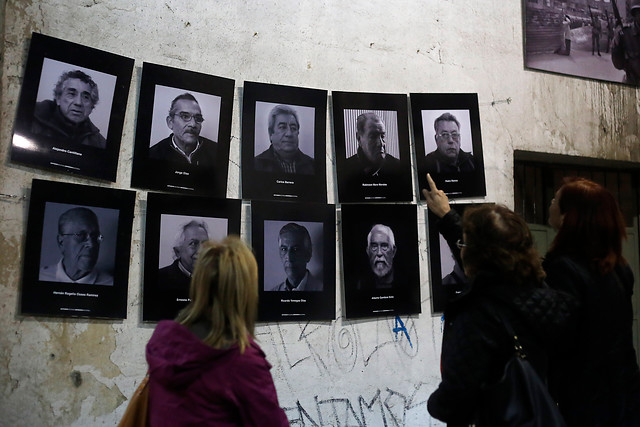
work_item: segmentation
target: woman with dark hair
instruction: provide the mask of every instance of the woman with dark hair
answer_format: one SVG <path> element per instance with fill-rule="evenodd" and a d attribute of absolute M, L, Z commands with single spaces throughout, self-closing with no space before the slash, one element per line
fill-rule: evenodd
<path fill-rule="evenodd" d="M 191 282 L 190 302 L 178 315 L 175 321 L 160 321 L 146 347 L 146 355 L 149 366 L 149 420 L 151 426 L 249 426 L 289 426 L 285 412 L 279 406 L 269 364 L 260 348 L 253 340 L 258 298 L 258 273 L 256 261 L 250 249 L 238 237 L 228 237 L 219 243 L 208 241 L 201 245 Z"/>
<path fill-rule="evenodd" d="M 578 300 L 577 331 L 565 339 L 559 355 L 552 360 L 550 385 L 569 426 L 640 426 L 640 372 L 633 344 L 632 332 L 633 312 L 632 308 L 633 274 L 622 254 L 622 243 L 626 236 L 624 219 L 612 194 L 600 185 L 588 180 L 579 178 L 565 181 L 551 202 L 549 210 L 549 225 L 559 230 L 543 263 L 550 286 L 570 293 Z"/>
<path fill-rule="evenodd" d="M 545 275 L 529 229 L 524 220 L 506 207 L 499 205 L 484 205 L 466 208 L 461 224 L 458 214 L 450 208 L 445 194 L 436 188 L 428 174 L 431 192 L 424 190 L 430 209 L 450 225 L 445 227 L 446 238 L 462 233 L 463 238 L 457 242 L 465 273 L 470 282 L 469 287 L 452 299 L 445 310 L 441 362 L 442 382 L 428 400 L 428 410 L 433 417 L 446 422 L 448 426 L 484 425 L 479 417 L 487 389 L 500 380 L 507 362 L 514 354 L 513 338 L 508 332 L 502 320 L 507 320 L 517 335 L 530 363 L 542 378 L 546 378 L 548 353 L 567 324 L 569 303 L 543 283 Z"/>

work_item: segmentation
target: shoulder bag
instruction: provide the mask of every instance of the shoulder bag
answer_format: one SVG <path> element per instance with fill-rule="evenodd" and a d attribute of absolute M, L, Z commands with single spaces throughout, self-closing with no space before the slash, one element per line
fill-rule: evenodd
<path fill-rule="evenodd" d="M 513 341 L 514 353 L 507 363 L 501 378 L 497 383 L 488 387 L 483 394 L 483 399 L 480 403 L 477 426 L 506 427 L 566 427 L 566 424 L 556 404 L 550 395 L 547 387 L 528 360 L 526 354 L 510 324 L 500 312 L 499 316 Z"/>
<path fill-rule="evenodd" d="M 149 376 L 148 373 L 133 394 L 123 416 L 118 425 L 118 427 L 146 427 L 148 424 L 148 412 L 149 390 L 148 384 Z"/>

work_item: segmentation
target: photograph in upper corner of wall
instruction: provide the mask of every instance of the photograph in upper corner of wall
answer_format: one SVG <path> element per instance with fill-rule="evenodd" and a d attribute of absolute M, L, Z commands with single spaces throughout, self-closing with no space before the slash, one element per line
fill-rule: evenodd
<path fill-rule="evenodd" d="M 338 191 L 338 198 L 341 203 L 352 202 L 377 202 L 412 201 L 412 183 L 406 94 L 387 94 L 332 92 L 333 106 L 334 134 Z"/>
<path fill-rule="evenodd" d="M 275 85 L 245 81 L 243 93 L 242 136 L 241 156 L 242 160 L 242 198 L 254 200 L 267 200 L 306 201 L 324 203 L 327 199 L 326 162 L 326 118 L 327 90 Z"/>
<path fill-rule="evenodd" d="M 335 320 L 335 206 L 322 204 L 251 201 L 252 243 L 258 264 L 259 274 L 259 306 L 258 319 L 264 321 Z"/>
<path fill-rule="evenodd" d="M 235 80 L 148 63 L 143 63 L 131 182 L 134 187 L 190 194 L 226 197 L 234 86 Z"/>
<path fill-rule="evenodd" d="M 628 1 L 616 0 L 589 2 L 564 2 L 560 5 L 555 2 L 536 0 L 523 0 L 524 16 L 524 67 L 530 69 L 598 80 L 633 85 L 640 85 L 640 59 L 631 52 L 640 42 L 640 32 L 633 27 L 640 25 L 640 14 L 636 13 L 634 17 Z"/>
<path fill-rule="evenodd" d="M 111 181 L 115 181 L 125 112 L 134 60 L 128 58 L 33 32 L 31 40 L 16 116 L 10 156 L 11 161 L 56 171 Z"/>
<path fill-rule="evenodd" d="M 343 305 L 345 317 L 350 318 L 397 315 L 402 314 L 416 314 L 421 312 L 419 263 L 416 205 L 407 204 L 347 204 L 342 206 L 341 234 L 344 296 Z"/>
<path fill-rule="evenodd" d="M 419 188 L 428 188 L 426 174 L 429 173 L 438 187 L 446 193 L 449 198 L 476 197 L 486 195 L 483 154 L 477 94 L 431 94 L 411 93 L 410 97 Z M 419 196 L 424 199 L 420 191 Z"/>
<path fill-rule="evenodd" d="M 145 235 L 143 297 L 143 321 L 156 321 L 175 318 L 179 311 L 188 304 L 191 278 L 198 256 L 198 252 L 202 243 L 207 240 L 220 241 L 228 235 L 240 235 L 240 200 L 158 193 L 148 193 Z"/>
<path fill-rule="evenodd" d="M 25 249 L 21 302 L 21 313 L 26 314 L 77 317 L 125 318 L 128 281 L 129 263 L 116 263 L 117 258 L 129 260 L 135 193 L 130 191 L 37 180 L 33 180 L 31 192 Z"/>

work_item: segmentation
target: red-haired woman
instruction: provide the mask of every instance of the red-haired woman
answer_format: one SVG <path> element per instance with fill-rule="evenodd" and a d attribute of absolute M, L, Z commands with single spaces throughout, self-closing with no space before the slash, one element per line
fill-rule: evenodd
<path fill-rule="evenodd" d="M 585 179 L 573 179 L 565 182 L 556 193 L 549 209 L 549 224 L 559 230 L 543 264 L 550 286 L 571 293 L 579 302 L 577 331 L 566 338 L 561 352 L 553 362 L 550 385 L 569 426 L 640 426 L 640 372 L 633 346 L 632 333 L 633 312 L 631 299 L 634 279 L 631 270 L 622 255 L 622 243 L 626 236 L 624 219 L 612 194 L 600 185 Z"/>

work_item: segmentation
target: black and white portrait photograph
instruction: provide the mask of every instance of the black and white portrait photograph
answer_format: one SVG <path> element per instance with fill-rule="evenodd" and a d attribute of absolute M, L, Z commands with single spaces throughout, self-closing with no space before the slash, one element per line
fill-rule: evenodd
<path fill-rule="evenodd" d="M 22 285 L 22 312 L 26 314 L 114 318 L 125 318 L 129 263 L 117 263 L 116 259 L 129 259 L 135 193 L 130 191 L 37 180 L 32 180 Z"/>
<path fill-rule="evenodd" d="M 225 198 L 228 171 L 234 80 L 144 62 L 142 75 L 132 174 L 132 186 L 157 190 Z"/>
<path fill-rule="evenodd" d="M 191 278 L 198 255 L 198 251 L 202 242 L 209 240 L 220 241 L 229 234 L 240 235 L 240 201 L 202 197 L 155 193 L 149 193 L 147 201 L 147 215 L 145 231 L 145 241 L 143 299 L 143 321 L 155 321 L 174 318 L 180 309 L 187 305 L 189 298 L 189 290 Z"/>
<path fill-rule="evenodd" d="M 252 243 L 258 263 L 260 296 L 259 301 L 259 320 L 324 320 L 335 319 L 335 207 L 331 205 L 322 205 L 258 201 L 253 201 L 251 205 L 252 231 Z"/>
<path fill-rule="evenodd" d="M 305 201 L 326 202 L 326 112 L 327 92 L 323 90 L 275 85 L 251 82 L 245 82 L 243 96 L 242 129 L 242 196 L 246 199 Z"/>
<path fill-rule="evenodd" d="M 406 95 L 332 92 L 338 194 L 339 202 L 371 202 L 408 201 L 412 200 L 412 184 Z"/>
<path fill-rule="evenodd" d="M 438 230 L 438 225 L 439 218 L 431 212 L 425 211 L 428 227 L 430 285 L 431 295 L 432 313 L 441 313 L 445 310 L 447 303 L 450 299 L 463 292 L 468 283 L 461 263 L 459 242 L 455 241 L 446 241 L 442 235 Z M 468 206 L 479 206 L 482 204 L 458 204 L 452 205 L 452 207 L 461 217 Z"/>
<path fill-rule="evenodd" d="M 39 34 L 33 32 L 17 113 L 11 150 L 11 161 L 58 171 L 106 180 L 115 181 L 126 103 L 134 60 L 99 50 Z"/>
<path fill-rule="evenodd" d="M 477 94 L 410 94 L 412 113 L 416 160 L 420 188 L 427 188 L 426 173 L 430 174 L 437 186 L 445 192 L 449 198 L 474 197 L 486 195 L 483 155 Z"/>
<path fill-rule="evenodd" d="M 116 246 L 119 211 L 114 209 L 46 202 L 45 205 L 41 246 L 39 280 L 44 281 L 70 283 L 77 283 L 113 286 L 113 272 L 115 265 Z"/>
<path fill-rule="evenodd" d="M 566 75 L 632 85 L 640 85 L 640 58 L 637 53 L 637 47 L 640 42 L 640 5 L 637 1 L 620 0 L 582 1 L 570 2 L 555 0 L 523 0 L 524 16 L 525 52 L 524 60 L 526 68 Z"/>
<path fill-rule="evenodd" d="M 418 259 L 417 219 L 416 206 L 407 204 L 348 204 L 342 206 L 341 235 L 345 317 L 350 318 L 384 316 L 400 314 L 415 314 L 421 312 L 419 264 Z"/>

